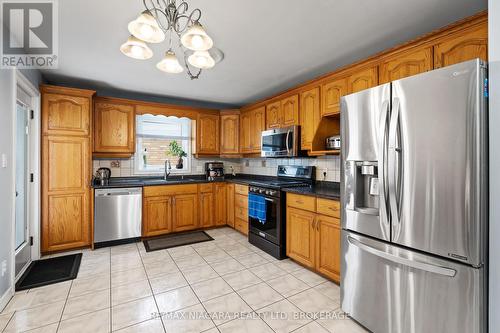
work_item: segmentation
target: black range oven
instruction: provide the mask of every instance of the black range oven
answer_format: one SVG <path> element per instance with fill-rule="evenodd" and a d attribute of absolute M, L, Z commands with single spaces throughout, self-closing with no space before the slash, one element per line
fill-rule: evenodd
<path fill-rule="evenodd" d="M 286 193 L 280 190 L 285 187 L 309 186 L 314 179 L 315 171 L 315 167 L 287 166 L 278 166 L 278 179 L 271 181 L 257 181 L 250 183 L 249 190 L 249 242 L 263 250 L 278 259 L 286 259 Z M 264 220 L 252 213 L 252 197 L 259 202 L 259 210 L 263 211 Z"/>

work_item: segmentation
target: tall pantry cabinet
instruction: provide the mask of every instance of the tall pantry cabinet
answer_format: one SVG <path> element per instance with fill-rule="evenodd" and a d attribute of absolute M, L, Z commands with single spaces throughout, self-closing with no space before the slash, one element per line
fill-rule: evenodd
<path fill-rule="evenodd" d="M 95 91 L 42 85 L 40 89 L 42 98 L 41 119 L 42 123 L 42 149 L 41 182 L 42 192 L 41 201 L 42 205 L 41 228 L 41 252 L 45 253 L 89 246 L 91 242 L 91 198 L 92 142 L 92 97 Z"/>

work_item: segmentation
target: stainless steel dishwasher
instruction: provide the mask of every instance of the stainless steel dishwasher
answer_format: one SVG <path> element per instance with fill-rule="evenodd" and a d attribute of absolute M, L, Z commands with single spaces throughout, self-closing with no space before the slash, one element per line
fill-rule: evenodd
<path fill-rule="evenodd" d="M 141 237 L 142 211 L 142 188 L 138 187 L 132 188 L 119 188 L 95 189 L 94 216 L 94 244 L 98 247 L 122 243 Z"/>

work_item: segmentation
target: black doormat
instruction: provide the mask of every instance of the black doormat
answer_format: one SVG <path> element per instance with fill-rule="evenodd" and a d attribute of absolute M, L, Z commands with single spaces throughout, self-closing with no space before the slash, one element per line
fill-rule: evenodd
<path fill-rule="evenodd" d="M 177 234 L 167 235 L 159 237 L 148 239 L 143 241 L 145 247 L 147 252 L 155 251 L 169 248 L 192 244 L 209 241 L 213 240 L 213 238 L 203 231 L 196 231 L 192 232 Z"/>
<path fill-rule="evenodd" d="M 82 253 L 34 261 L 30 265 L 15 285 L 15 290 L 19 291 L 52 284 L 69 280 L 75 279 L 78 273 L 81 261 Z"/>

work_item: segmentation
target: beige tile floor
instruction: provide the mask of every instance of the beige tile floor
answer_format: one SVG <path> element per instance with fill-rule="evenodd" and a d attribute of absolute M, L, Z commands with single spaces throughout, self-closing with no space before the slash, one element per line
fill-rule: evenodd
<path fill-rule="evenodd" d="M 339 307 L 339 286 L 289 260 L 278 261 L 250 244 L 244 236 L 229 228 L 208 230 L 214 241 L 147 253 L 142 243 L 138 243 L 84 252 L 80 269 L 77 279 L 17 293 L 0 314 L 0 332 L 7 332 L 160 332 L 202 332 L 213 333 L 240 332 L 357 333 L 366 331 L 354 322 L 344 316 Z"/>

